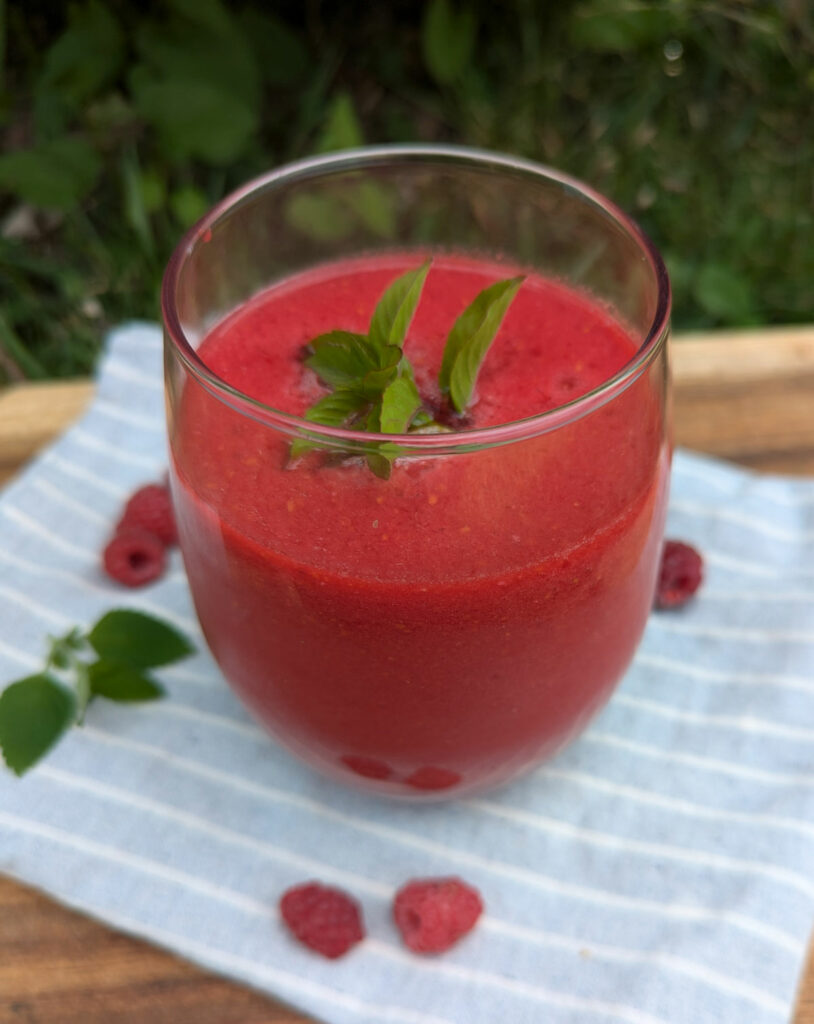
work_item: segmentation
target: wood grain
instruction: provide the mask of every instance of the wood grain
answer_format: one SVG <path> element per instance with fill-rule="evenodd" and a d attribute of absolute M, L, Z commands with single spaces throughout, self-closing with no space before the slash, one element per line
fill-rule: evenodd
<path fill-rule="evenodd" d="M 672 345 L 675 433 L 677 443 L 765 471 L 814 475 L 814 328 L 802 327 L 758 331 L 722 332 L 711 335 L 687 335 L 676 339 Z"/>
<path fill-rule="evenodd" d="M 43 446 L 78 418 L 86 406 L 93 392 L 93 382 L 83 379 L 76 381 L 65 381 L 15 385 L 0 392 L 0 484 L 8 478 Z"/>
<path fill-rule="evenodd" d="M 264 996 L 214 976 L 142 942 L 123 935 L 62 907 L 30 888 L 0 877 L 0 1023 L 12 1024 L 192 1024 L 308 1024 L 309 1019 Z"/>
<path fill-rule="evenodd" d="M 306 1024 L 307 1019 L 277 1002 L 189 965 L 172 955 L 95 923 L 21 884 L 0 877 L 0 1024 L 211 1024 Z M 675 442 L 764 471 L 814 475 L 814 328 L 803 327 L 683 336 L 672 342 Z M 92 396 L 92 383 L 84 381 L 16 385 L 0 393 L 0 481 L 12 474 L 41 447 L 78 417 Z M 814 1024 L 814 957 L 810 959 L 799 994 L 794 1024 Z"/>

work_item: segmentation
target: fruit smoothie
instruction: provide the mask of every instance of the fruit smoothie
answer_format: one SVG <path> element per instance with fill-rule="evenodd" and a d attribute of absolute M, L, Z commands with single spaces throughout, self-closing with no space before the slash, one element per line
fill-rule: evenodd
<path fill-rule="evenodd" d="M 284 745 L 322 771 L 390 795 L 457 795 L 504 781 L 564 746 L 605 702 L 632 658 L 651 605 L 664 519 L 668 463 L 659 383 L 646 371 L 613 400 L 559 428 L 515 441 L 446 454 L 412 454 L 396 460 L 389 480 L 376 477 L 362 460 L 312 451 L 292 461 L 289 436 L 236 411 L 192 378 L 186 381 L 171 424 L 173 490 L 184 557 L 197 612 L 212 652 L 237 694 Z M 299 274 L 258 294 L 215 327 L 202 341 L 197 355 L 215 375 L 250 398 L 287 413 L 302 415 L 326 390 L 303 360 L 303 348 L 315 336 L 338 328 L 365 333 L 377 301 L 394 278 L 422 261 L 412 254 L 394 254 L 336 262 Z M 533 274 L 526 277 L 486 356 L 467 415 L 452 423 L 462 433 L 530 418 L 564 405 L 608 381 L 633 358 L 639 343 L 610 312 L 587 295 Z M 457 316 L 486 285 L 508 276 L 505 266 L 458 256 L 435 256 L 404 346 L 428 409 L 441 407 L 437 378 L 446 336 Z"/>

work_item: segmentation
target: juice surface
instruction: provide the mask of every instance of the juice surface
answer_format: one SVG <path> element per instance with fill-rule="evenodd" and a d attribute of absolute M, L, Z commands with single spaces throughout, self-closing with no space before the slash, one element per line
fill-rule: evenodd
<path fill-rule="evenodd" d="M 501 781 L 562 746 L 606 699 L 634 651 L 650 606 L 664 512 L 666 465 L 660 391 L 646 375 L 602 409 L 550 434 L 475 453 L 398 460 L 388 481 L 379 480 L 358 459 L 330 465 L 318 454 L 290 465 L 288 438 L 232 410 L 189 380 L 172 424 L 175 493 L 183 550 L 197 610 L 212 650 L 236 691 L 283 742 L 319 767 L 394 794 L 457 793 Z M 325 391 L 301 358 L 302 346 L 318 334 L 337 328 L 365 332 L 377 301 L 391 280 L 421 260 L 397 255 L 327 265 L 271 288 L 230 316 L 205 339 L 198 353 L 212 371 L 247 395 L 286 412 L 301 414 Z M 614 376 L 633 356 L 637 345 L 618 321 L 591 299 L 551 280 L 530 275 L 517 295 L 482 366 L 468 425 L 479 428 L 522 419 L 566 403 Z M 501 266 L 457 257 L 435 258 L 405 345 L 423 397 L 438 400 L 436 378 L 446 337 L 456 317 L 485 285 L 511 275 Z"/>

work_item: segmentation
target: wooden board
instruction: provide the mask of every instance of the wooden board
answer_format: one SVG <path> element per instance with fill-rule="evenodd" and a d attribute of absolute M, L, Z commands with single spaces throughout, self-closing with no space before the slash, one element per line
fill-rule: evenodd
<path fill-rule="evenodd" d="M 307 1019 L 273 1000 L 198 969 L 139 940 L 128 938 L 61 906 L 24 885 L 0 877 L 0 1024 L 221 1024 L 306 1024 Z M 689 335 L 673 342 L 675 436 L 677 444 L 718 455 L 759 470 L 814 475 L 814 327 Z M 78 417 L 92 396 L 92 382 L 84 381 L 17 385 L 0 393 L 0 481 L 12 475 L 36 451 Z M 801 988 L 794 1024 L 814 1024 L 814 959 L 810 961 Z"/>

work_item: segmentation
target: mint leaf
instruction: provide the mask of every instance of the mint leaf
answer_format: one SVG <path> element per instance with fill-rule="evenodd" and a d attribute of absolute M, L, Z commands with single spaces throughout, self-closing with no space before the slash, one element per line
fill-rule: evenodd
<path fill-rule="evenodd" d="M 411 365 L 402 348 L 432 262 L 428 261 L 394 279 L 379 300 L 372 316 L 368 335 L 342 330 L 331 331 L 310 342 L 311 353 L 305 362 L 333 392 L 316 402 L 304 415 L 308 421 L 329 426 L 342 426 L 368 433 L 438 432 L 448 429 L 434 420 L 424 407 Z M 524 277 L 497 282 L 483 290 L 457 319 L 447 339 L 439 380 L 442 393 L 449 396 L 456 410 L 462 413 L 470 400 L 480 366 Z M 365 454 L 371 471 L 387 480 L 400 449 L 390 442 L 381 442 Z M 310 450 L 329 446 L 307 436 L 293 440 L 290 457 L 296 458 Z"/>
<path fill-rule="evenodd" d="M 308 343 L 313 352 L 306 360 L 306 364 L 314 371 L 325 384 L 334 387 L 342 387 L 354 382 L 379 365 L 377 354 L 365 335 L 347 331 L 337 330 L 319 336 Z"/>
<path fill-rule="evenodd" d="M 420 297 L 421 293 L 430 265 L 429 259 L 418 268 L 407 272 L 392 282 L 380 299 L 374 311 L 369 328 L 369 337 L 371 344 L 380 349 L 389 345 L 402 347 Z"/>
<path fill-rule="evenodd" d="M 344 426 L 351 417 L 367 406 L 367 400 L 357 392 L 345 389 L 339 389 L 323 397 L 306 411 L 305 418 L 312 422 L 328 426 Z"/>
<path fill-rule="evenodd" d="M 340 427 L 349 425 L 348 421 L 368 407 L 368 400 L 357 392 L 345 389 L 339 389 L 325 396 L 307 410 L 304 416 L 308 421 L 327 426 Z M 306 438 L 297 438 L 291 443 L 290 458 L 293 460 L 316 448 L 324 447 L 317 442 Z"/>
<path fill-rule="evenodd" d="M 422 405 L 422 401 L 412 377 L 398 377 L 382 392 L 381 407 L 379 418 L 381 432 L 395 434 L 406 433 L 416 413 Z"/>
<path fill-rule="evenodd" d="M 378 477 L 384 480 L 388 480 L 391 474 L 392 462 L 382 451 L 382 446 L 371 447 L 365 456 L 366 462 L 370 470 Z M 381 419 L 382 405 L 381 399 L 371 407 L 365 420 L 364 428 L 367 433 L 382 433 Z"/>
<path fill-rule="evenodd" d="M 62 641 L 57 640 L 53 642 L 52 649 L 48 661 L 47 667 L 53 667 L 61 670 L 65 670 L 69 668 L 71 663 L 71 655 L 69 651 Z"/>
<path fill-rule="evenodd" d="M 375 475 L 384 480 L 388 480 L 391 474 L 392 466 L 395 459 L 400 453 L 400 449 L 395 443 L 389 442 L 383 442 L 378 445 L 366 455 L 366 459 L 368 466 Z"/>
<path fill-rule="evenodd" d="M 451 428 L 437 423 L 430 413 L 425 408 L 419 408 L 415 414 L 410 425 L 410 431 L 414 433 L 428 433 L 451 432 Z"/>
<path fill-rule="evenodd" d="M 396 377 L 403 359 L 401 349 L 395 346 L 387 346 L 381 351 L 380 360 L 383 364 L 380 368 L 372 369 L 362 378 L 351 385 L 353 390 L 371 400 L 377 400 L 386 388 Z"/>
<path fill-rule="evenodd" d="M 83 724 L 86 710 L 92 696 L 88 667 L 87 663 L 78 659 L 74 659 L 73 666 L 75 677 L 74 689 L 77 708 L 76 720 L 79 725 Z"/>
<path fill-rule="evenodd" d="M 95 695 L 124 702 L 154 699 L 163 695 L 163 688 L 142 670 L 171 663 L 192 653 L 194 648 L 181 633 L 160 620 L 136 611 L 115 610 L 103 615 L 88 634 L 75 627 L 62 637 L 49 637 L 49 651 L 44 672 L 13 682 L 0 695 L 0 748 L 7 765 L 20 776 L 45 754 L 72 723 L 81 724 L 88 704 Z M 52 665 L 60 668 L 73 685 L 73 691 L 48 671 Z M 101 657 L 90 665 L 91 648 Z"/>
<path fill-rule="evenodd" d="M 0 695 L 0 745 L 6 765 L 18 775 L 22 775 L 49 750 L 74 720 L 76 713 L 75 697 L 46 672 L 13 682 Z"/>
<path fill-rule="evenodd" d="M 194 649 L 187 639 L 178 631 L 166 623 L 143 613 L 130 610 L 114 610 L 103 616 L 95 625 L 88 635 L 88 640 L 100 658 L 135 668 L 148 668 L 169 664 L 193 653 Z"/>
<path fill-rule="evenodd" d="M 85 639 L 82 630 L 77 627 L 73 627 L 62 639 L 65 645 L 70 649 L 74 651 L 81 651 L 85 646 Z"/>
<path fill-rule="evenodd" d="M 336 331 L 320 336 L 310 343 L 313 353 L 305 362 L 327 385 L 337 388 L 345 388 L 371 399 L 375 399 L 395 376 L 402 357 L 401 349 L 396 346 L 384 346 L 378 349 L 374 348 L 365 336 L 343 331 Z"/>
<path fill-rule="evenodd" d="M 88 666 L 88 676 L 91 694 L 119 702 L 137 702 L 157 699 L 164 695 L 164 688 L 149 676 L 129 666 L 101 660 Z"/>
<path fill-rule="evenodd" d="M 390 477 L 392 469 L 392 460 L 379 452 L 369 452 L 366 457 L 367 465 L 374 474 L 381 479 L 388 480 Z"/>
<path fill-rule="evenodd" d="M 481 364 L 514 297 L 525 278 L 520 276 L 494 283 L 480 292 L 473 301 L 458 317 L 447 339 L 439 377 L 439 383 L 442 393 L 449 394 L 454 408 L 460 413 L 464 412 L 470 400 Z"/>

